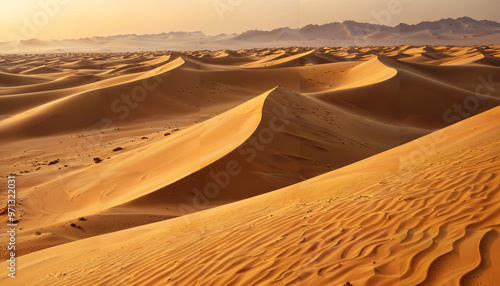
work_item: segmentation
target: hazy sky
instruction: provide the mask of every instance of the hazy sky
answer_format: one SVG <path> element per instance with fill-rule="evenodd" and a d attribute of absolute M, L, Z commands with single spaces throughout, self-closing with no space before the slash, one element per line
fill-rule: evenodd
<path fill-rule="evenodd" d="M 19 38 L 59 39 L 133 33 L 140 34 L 176 31 L 194 31 L 201 30 L 207 34 L 232 33 L 255 29 L 268 30 L 285 26 L 297 28 L 309 24 L 322 24 L 331 22 L 348 20 L 393 25 L 403 22 L 412 24 L 427 20 L 431 21 L 443 18 L 467 16 L 477 19 L 487 19 L 500 22 L 500 0 L 494 0 L 319 0 L 102 0 L 0 0 L 0 41 Z"/>

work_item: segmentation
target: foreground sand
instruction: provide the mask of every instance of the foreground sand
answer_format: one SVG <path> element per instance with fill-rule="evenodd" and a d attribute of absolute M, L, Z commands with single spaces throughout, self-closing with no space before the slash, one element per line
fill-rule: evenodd
<path fill-rule="evenodd" d="M 0 77 L 1 176 L 13 173 L 18 176 L 20 223 L 18 235 L 20 262 L 18 285 L 129 285 L 171 284 L 176 285 L 284 285 L 291 284 L 314 285 L 413 284 L 490 285 L 500 276 L 500 265 L 492 253 L 498 252 L 499 197 L 499 108 L 486 111 L 500 104 L 498 47 L 384 47 L 380 48 L 290 49 L 174 53 L 30 55 L 2 58 Z M 146 91 L 144 98 L 138 94 L 123 103 L 123 95 L 142 88 Z"/>

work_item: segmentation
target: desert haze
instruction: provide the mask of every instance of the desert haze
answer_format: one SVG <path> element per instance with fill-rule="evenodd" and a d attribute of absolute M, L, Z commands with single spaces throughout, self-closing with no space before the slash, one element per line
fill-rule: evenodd
<path fill-rule="evenodd" d="M 394 46 L 305 48 L 301 47 L 119 53 L 49 53 L 0 55 L 0 175 L 16 177 L 17 267 L 15 280 L 3 274 L 0 278 L 1 285 L 497 285 L 500 272 L 500 184 L 500 45 L 469 45 L 457 47 L 434 45 L 402 45 Z M 250 32 L 238 36 L 250 45 L 276 40 L 275 32 Z M 498 23 L 480 22 L 461 27 L 468 33 L 480 33 L 481 25 L 492 25 L 489 34 L 481 34 L 485 41 L 498 37 Z M 20 43 L 21 47 L 38 46 L 40 52 L 55 49 L 60 43 L 33 40 Z M 9 252 L 2 239 L 0 268 L 7 273 Z M 0 196 L 2 221 L 8 219 L 6 190 Z M 349 34 L 349 23 L 338 24 L 339 35 Z M 431 23 L 407 29 L 432 31 Z M 147 37 L 127 36 L 128 41 L 142 41 Z M 418 32 L 426 39 L 435 39 L 431 32 Z M 320 34 L 322 27 L 303 28 Z M 278 38 L 295 33 L 283 30 Z M 452 23 L 466 23 L 470 19 L 459 19 Z"/>
<path fill-rule="evenodd" d="M 431 22 L 427 21 L 412 25 L 402 23 L 392 27 L 378 24 L 364 23 L 353 21 L 336 22 L 320 25 L 308 25 L 298 29 L 286 27 L 266 31 L 258 30 L 247 31 L 240 34 L 229 34 L 207 35 L 200 31 L 190 32 L 185 31 L 139 35 L 133 34 L 106 36 L 100 36 L 80 39 L 48 40 L 44 41 L 28 37 L 32 32 L 26 35 L 21 34 L 12 36 L 12 42 L 0 42 L 0 52 L 5 53 L 62 52 L 125 52 L 171 50 L 207 50 L 302 46 L 318 47 L 322 46 L 413 45 L 487 45 L 500 43 L 500 23 L 487 20 L 477 20 L 467 17 L 462 17 L 455 19 L 449 18 Z M 24 25 L 22 31 L 37 31 L 36 26 Z"/>

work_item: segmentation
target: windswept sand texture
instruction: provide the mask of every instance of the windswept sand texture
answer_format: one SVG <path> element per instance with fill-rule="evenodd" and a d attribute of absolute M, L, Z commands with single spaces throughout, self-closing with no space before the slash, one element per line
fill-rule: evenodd
<path fill-rule="evenodd" d="M 17 234 L 19 266 L 15 283 L 1 275 L 0 284 L 17 285 L 418 285 L 496 285 L 500 273 L 500 211 L 500 46 L 415 46 L 319 48 L 290 48 L 173 52 L 0 55 L 0 176 L 17 175 L 19 229 Z M 6 192 L 0 192 L 0 206 L 6 205 Z M 3 260 L 7 254 L 3 238 L 0 253 Z"/>

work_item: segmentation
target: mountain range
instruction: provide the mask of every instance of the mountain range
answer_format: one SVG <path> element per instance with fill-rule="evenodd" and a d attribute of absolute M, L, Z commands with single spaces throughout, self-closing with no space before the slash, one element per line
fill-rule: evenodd
<path fill-rule="evenodd" d="M 319 47 L 324 46 L 376 46 L 399 45 L 484 45 L 500 43 L 500 23 L 487 20 L 477 20 L 467 17 L 463 17 L 455 19 L 450 18 L 432 22 L 426 21 L 411 25 L 403 23 L 393 27 L 383 25 L 351 21 L 335 22 L 322 25 L 308 25 L 296 30 L 288 27 L 274 29 L 270 31 L 254 30 L 247 31 L 240 34 L 231 34 L 207 35 L 200 31 L 192 32 L 174 32 L 138 35 L 132 34 L 61 40 L 46 40 L 30 39 L 0 43 L 0 53 L 34 52 L 115 52 L 167 50 L 209 50 L 255 48 L 301 46 Z"/>

